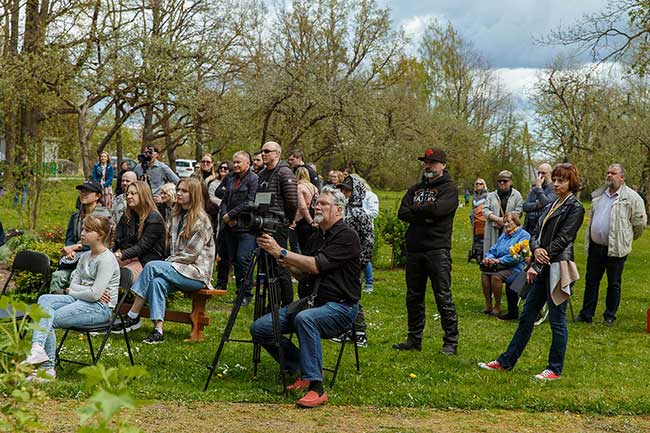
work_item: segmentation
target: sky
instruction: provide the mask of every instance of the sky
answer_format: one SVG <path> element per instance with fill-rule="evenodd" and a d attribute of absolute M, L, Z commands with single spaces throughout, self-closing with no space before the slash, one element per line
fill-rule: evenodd
<path fill-rule="evenodd" d="M 534 41 L 554 29 L 570 26 L 584 15 L 600 10 L 607 4 L 605 0 L 378 0 L 380 6 L 391 8 L 391 15 L 396 27 L 402 27 L 407 35 L 412 39 L 411 49 L 414 55 L 417 51 L 416 47 L 429 20 L 436 17 L 441 23 L 450 22 L 465 40 L 469 42 L 498 73 L 507 89 L 511 91 L 516 99 L 523 100 L 527 99 L 531 86 L 540 70 L 546 66 L 559 54 L 568 53 L 566 49 L 558 47 L 541 46 Z M 584 62 L 591 61 L 585 57 Z"/>

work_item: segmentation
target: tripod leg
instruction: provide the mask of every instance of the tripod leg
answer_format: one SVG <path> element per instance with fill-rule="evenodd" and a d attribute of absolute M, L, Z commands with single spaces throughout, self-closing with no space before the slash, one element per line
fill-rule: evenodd
<path fill-rule="evenodd" d="M 213 361 L 209 369 L 210 371 L 206 382 L 203 391 L 207 391 L 209 384 L 218 364 L 219 359 L 223 350 L 225 343 L 229 341 L 231 333 L 236 321 L 236 319 L 241 308 L 246 291 L 246 287 L 242 285 L 242 289 L 238 295 L 232 309 L 225 328 Z M 249 269 L 247 270 L 247 278 L 245 284 L 248 284 L 249 279 L 248 277 L 251 276 L 256 263 L 258 255 L 256 254 L 251 262 Z"/>
<path fill-rule="evenodd" d="M 268 292 L 269 304 L 271 312 L 274 332 L 274 343 L 278 350 L 278 358 L 280 366 L 280 373 L 284 394 L 287 395 L 288 393 L 285 373 L 286 367 L 284 350 L 280 343 L 282 335 L 280 327 L 279 310 L 281 301 L 280 300 L 280 288 L 274 270 L 271 266 L 273 266 L 267 253 L 264 258 L 266 262 L 268 275 Z"/>

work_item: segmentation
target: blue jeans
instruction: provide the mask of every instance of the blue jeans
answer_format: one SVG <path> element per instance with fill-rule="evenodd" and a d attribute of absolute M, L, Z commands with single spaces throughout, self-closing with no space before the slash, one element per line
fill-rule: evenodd
<path fill-rule="evenodd" d="M 363 271 L 365 278 L 365 288 L 373 288 L 374 278 L 372 263 L 368 262 L 363 269 Z"/>
<path fill-rule="evenodd" d="M 55 364 L 56 340 L 54 329 L 59 328 L 65 328 L 77 326 L 96 325 L 109 322 L 112 314 L 112 309 L 106 304 L 100 301 L 94 302 L 88 302 L 79 300 L 69 295 L 46 294 L 39 297 L 38 304 L 41 307 L 48 313 L 49 317 L 39 320 L 39 329 L 33 331 L 32 344 L 37 344 L 43 347 L 50 360 L 42 364 L 41 368 L 53 368 Z"/>
<path fill-rule="evenodd" d="M 299 349 L 287 338 L 281 335 L 280 342 L 284 354 L 285 369 L 292 373 L 300 371 L 302 379 L 312 381 L 322 381 L 322 354 L 321 339 L 334 337 L 349 329 L 358 312 L 358 303 L 351 306 L 333 301 L 311 309 L 304 310 L 295 315 L 287 315 L 287 307 L 282 307 L 279 311 L 280 334 L 296 333 L 299 341 Z M 270 313 L 254 321 L 250 329 L 254 342 L 261 344 L 279 363 L 279 356 L 278 349 L 274 344 L 273 322 Z"/>
<path fill-rule="evenodd" d="M 224 228 L 224 237 L 225 247 L 230 263 L 233 263 L 236 280 L 237 293 L 239 293 L 243 285 L 247 285 L 245 296 L 252 297 L 253 273 L 250 274 L 249 282 L 245 282 L 246 275 L 252 259 L 253 252 L 256 247 L 256 241 L 255 237 L 252 233 L 244 232 L 236 232 L 228 228 Z"/>
<path fill-rule="evenodd" d="M 150 319 L 154 321 L 160 321 L 164 320 L 166 305 L 166 297 L 170 291 L 176 290 L 191 291 L 200 290 L 206 286 L 203 282 L 185 277 L 175 270 L 171 262 L 155 260 L 147 263 L 144 267 L 141 273 L 134 283 L 131 289 L 138 296 L 146 300 L 149 305 L 150 313 Z"/>
<path fill-rule="evenodd" d="M 567 301 L 557 306 L 550 298 L 548 287 L 549 267 L 545 266 L 543 270 L 537 277 L 532 287 L 527 294 L 523 310 L 519 318 L 519 324 L 506 351 L 499 356 L 498 360 L 505 369 L 512 369 L 524 350 L 530 338 L 537 318 L 545 303 L 549 305 L 549 321 L 552 333 L 552 339 L 549 352 L 547 369 L 551 370 L 561 376 L 568 339 L 568 332 L 566 324 L 566 317 Z"/>

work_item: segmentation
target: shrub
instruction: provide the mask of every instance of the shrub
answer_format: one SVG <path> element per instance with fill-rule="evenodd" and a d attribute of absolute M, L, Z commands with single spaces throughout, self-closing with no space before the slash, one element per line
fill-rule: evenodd
<path fill-rule="evenodd" d="M 392 249 L 392 263 L 393 267 L 403 267 L 406 262 L 406 238 L 405 234 L 408 226 L 405 222 L 399 220 L 395 213 L 386 213 L 383 223 L 382 233 L 383 239 Z"/>

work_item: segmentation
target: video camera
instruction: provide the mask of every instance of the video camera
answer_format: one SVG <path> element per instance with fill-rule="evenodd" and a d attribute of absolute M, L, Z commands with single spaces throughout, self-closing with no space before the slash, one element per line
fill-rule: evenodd
<path fill-rule="evenodd" d="M 145 172 L 145 175 L 147 171 L 150 167 L 150 164 L 153 159 L 153 151 L 150 147 L 146 147 L 144 152 L 137 155 L 138 160 L 142 168 L 144 174 Z"/>
<path fill-rule="evenodd" d="M 284 214 L 280 212 L 268 210 L 272 197 L 272 193 L 268 192 L 257 192 L 254 203 L 248 203 L 243 211 L 237 216 L 237 224 L 234 229 L 235 231 L 248 232 L 258 235 L 265 233 L 274 234 L 280 230 L 288 228 L 289 223 L 283 222 Z"/>

